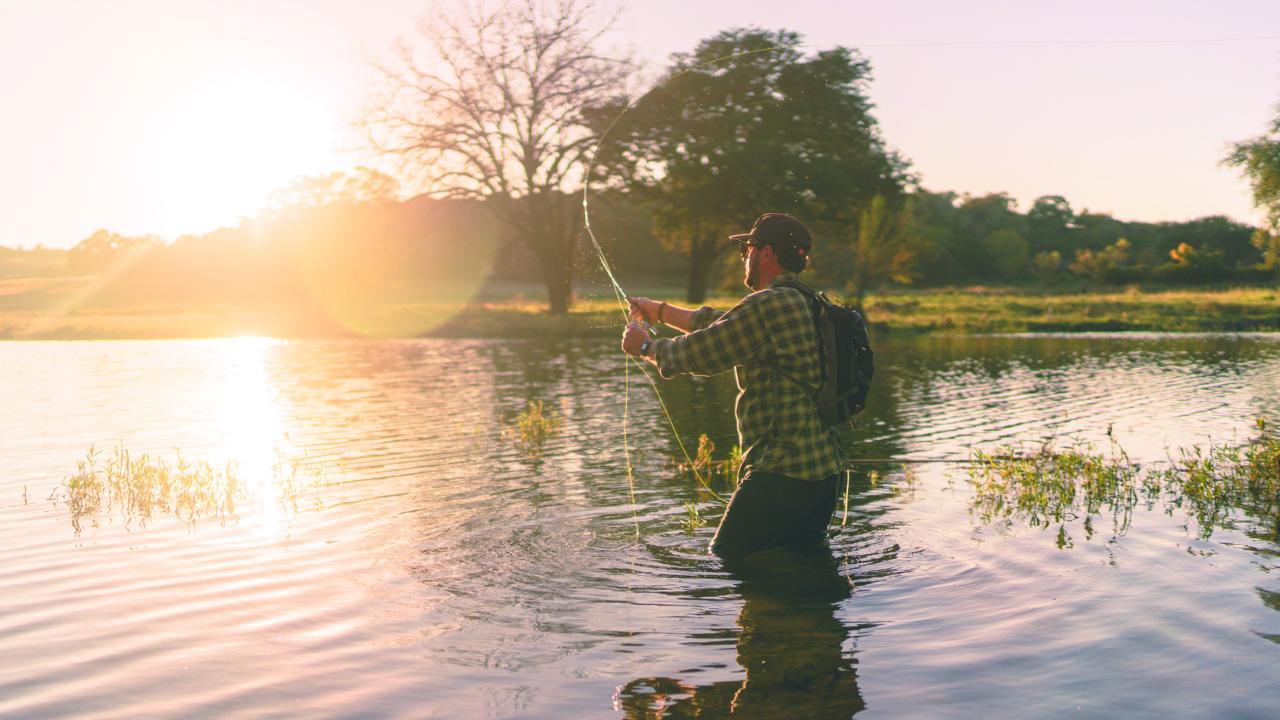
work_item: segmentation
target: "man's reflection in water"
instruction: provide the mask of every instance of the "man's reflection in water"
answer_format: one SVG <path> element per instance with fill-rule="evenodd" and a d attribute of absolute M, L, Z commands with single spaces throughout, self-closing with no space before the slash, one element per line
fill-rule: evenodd
<path fill-rule="evenodd" d="M 854 659 L 841 651 L 849 632 L 835 616 L 837 605 L 851 596 L 849 580 L 839 574 L 837 563 L 825 545 L 812 551 L 768 550 L 726 560 L 725 566 L 738 582 L 744 605 L 738 619 L 737 657 L 747 676 L 740 682 L 723 682 L 700 686 L 668 678 L 642 678 L 627 684 L 618 694 L 619 708 L 630 718 L 740 717 L 755 718 L 849 718 L 865 707 L 858 688 Z"/>

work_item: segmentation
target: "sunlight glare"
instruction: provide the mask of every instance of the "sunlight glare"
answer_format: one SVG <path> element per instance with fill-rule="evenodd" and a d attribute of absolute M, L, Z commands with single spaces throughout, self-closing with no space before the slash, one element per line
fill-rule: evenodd
<path fill-rule="evenodd" d="M 297 176 L 336 164 L 334 147 L 337 143 L 336 119 L 326 105 L 288 77 L 276 76 L 259 68 L 226 69 L 215 81 L 178 91 L 165 100 L 146 136 L 138 140 L 137 185 L 150 191 L 154 211 L 164 218 L 160 226 L 194 229 L 233 225 L 237 217 L 252 217 L 265 203 L 271 192 Z"/>
<path fill-rule="evenodd" d="M 274 467 L 277 461 L 277 450 L 288 452 L 279 445 L 286 438 L 277 398 L 278 392 L 274 387 L 267 369 L 268 355 L 272 347 L 283 342 L 270 338 L 245 336 L 217 341 L 227 364 L 223 392 L 225 456 L 235 461 L 238 477 L 245 483 L 252 497 L 260 500 L 255 512 L 264 531 L 272 533 L 278 530 L 283 519 L 281 489 L 276 486 Z"/>

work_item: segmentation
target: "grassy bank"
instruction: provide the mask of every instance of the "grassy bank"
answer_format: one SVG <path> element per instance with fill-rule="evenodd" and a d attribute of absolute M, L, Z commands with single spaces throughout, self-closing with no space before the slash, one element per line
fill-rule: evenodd
<path fill-rule="evenodd" d="M 464 302 L 420 302 L 336 312 L 316 307 L 81 307 L 50 296 L 43 302 L 14 302 L 24 294 L 0 292 L 0 339 L 85 339 L 200 338 L 251 335 L 301 338 L 367 335 L 390 337 L 518 338 L 615 337 L 623 320 L 613 296 L 600 291 L 584 294 L 567 315 L 548 315 L 534 287 L 494 286 Z M 1127 331 L 1280 331 L 1280 291 L 1270 287 L 1205 290 L 1137 290 L 1056 293 L 979 287 L 962 289 L 896 291 L 870 297 L 866 311 L 876 333 L 993 333 Z M 635 291 L 683 305 L 679 291 L 673 288 L 639 288 Z M 709 300 L 712 306 L 728 308 L 739 298 L 727 295 Z"/>

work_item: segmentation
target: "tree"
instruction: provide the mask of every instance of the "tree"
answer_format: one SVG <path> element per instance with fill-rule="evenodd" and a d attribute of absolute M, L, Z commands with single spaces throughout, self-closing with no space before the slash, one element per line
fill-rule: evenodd
<path fill-rule="evenodd" d="M 72 269 L 79 272 L 99 273 L 111 270 L 118 271 L 127 262 L 135 261 L 142 253 L 162 245 L 162 241 L 153 236 L 128 237 L 103 229 L 99 229 L 70 249 L 67 255 L 67 262 Z"/>
<path fill-rule="evenodd" d="M 1185 242 L 1169 252 L 1170 261 L 1156 269 L 1156 276 L 1169 281 L 1195 283 L 1213 282 L 1226 279 L 1229 273 L 1223 251 L 1214 248 L 1202 249 Z"/>
<path fill-rule="evenodd" d="M 315 208 L 327 205 L 394 201 L 399 193 L 399 184 L 396 179 L 382 172 L 361 166 L 350 172 L 335 171 L 325 175 L 298 177 L 288 185 L 271 193 L 268 205 L 273 212 L 294 211 L 305 208 Z"/>
<path fill-rule="evenodd" d="M 1240 169 L 1250 183 L 1255 206 L 1265 211 L 1272 231 L 1280 230 L 1280 106 L 1265 134 L 1232 145 L 1231 150 L 1223 162 Z"/>
<path fill-rule="evenodd" d="M 1120 238 L 1114 243 L 1101 250 L 1079 249 L 1069 269 L 1074 274 L 1101 282 L 1112 283 L 1119 283 L 1138 279 L 1141 273 L 1140 268 L 1136 267 L 1130 255 L 1131 245 L 1127 239 Z"/>
<path fill-rule="evenodd" d="M 1058 276 L 1062 262 L 1061 253 L 1055 250 L 1038 253 L 1034 257 L 1032 262 L 1033 270 L 1038 279 L 1042 281 L 1052 281 Z"/>
<path fill-rule="evenodd" d="M 863 313 L 865 297 L 868 292 L 891 281 L 909 285 L 916 277 L 914 253 L 910 250 L 911 234 L 910 224 L 911 212 L 909 208 L 893 211 L 882 196 L 876 196 L 861 214 L 854 249 L 850 286 L 853 292 L 853 307 Z"/>
<path fill-rule="evenodd" d="M 1251 241 L 1254 246 L 1263 256 L 1262 264 L 1263 269 L 1280 270 L 1280 234 L 1269 232 L 1265 229 L 1259 228 L 1253 233 Z"/>
<path fill-rule="evenodd" d="M 1016 212 L 1016 201 L 1005 193 L 993 193 L 982 196 L 964 196 L 954 216 L 954 230 L 952 256 L 957 265 L 959 279 L 970 281 L 977 279 L 992 280 L 1002 280 L 999 269 L 992 265 L 988 239 L 1003 230 L 1013 230 L 1021 240 L 1024 217 Z M 1022 260 L 1026 261 L 1026 253 L 1024 249 Z M 998 241 L 1007 236 L 998 236 Z"/>
<path fill-rule="evenodd" d="M 716 259 L 729 247 L 726 236 L 745 227 L 763 211 L 786 211 L 812 223 L 843 219 L 847 227 L 856 221 L 856 208 L 865 208 L 875 195 L 898 196 L 908 181 L 906 162 L 884 146 L 866 94 L 871 65 L 853 49 L 835 48 L 806 57 L 801 53 L 800 35 L 783 30 L 738 29 L 725 31 L 699 43 L 694 52 L 676 54 L 659 85 L 623 114 L 624 100 L 595 110 L 598 125 L 611 128 L 602 143 L 598 168 L 601 180 L 611 179 L 651 203 L 660 241 L 689 259 L 688 300 L 700 303 L 705 296 Z"/>
<path fill-rule="evenodd" d="M 1031 250 L 1035 252 L 1061 251 L 1067 248 L 1070 242 L 1070 235 L 1075 214 L 1067 200 L 1060 196 L 1043 196 L 1036 199 L 1027 214 L 1028 233 L 1027 237 Z"/>
<path fill-rule="evenodd" d="M 539 260 L 552 312 L 566 312 L 572 299 L 573 265 L 581 218 L 570 192 L 580 187 L 595 137 L 580 108 L 601 105 L 619 95 L 633 68 L 628 60 L 605 55 L 597 48 L 612 21 L 597 21 L 597 10 L 589 0 L 514 0 L 492 8 L 478 2 L 460 5 L 418 25 L 428 50 L 420 54 L 402 43 L 394 61 L 374 65 L 384 80 L 383 91 L 361 122 L 372 149 L 400 160 L 430 194 L 448 197 L 484 199 L 495 214 Z"/>
<path fill-rule="evenodd" d="M 983 248 L 985 252 L 990 273 L 997 279 L 1008 282 L 1017 280 L 1025 276 L 1029 260 L 1029 247 L 1027 241 L 1015 230 L 1007 228 L 993 232 L 983 240 Z"/>

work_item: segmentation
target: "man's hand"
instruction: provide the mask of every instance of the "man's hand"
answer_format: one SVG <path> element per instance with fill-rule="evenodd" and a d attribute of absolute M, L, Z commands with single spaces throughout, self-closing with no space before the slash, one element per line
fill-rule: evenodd
<path fill-rule="evenodd" d="M 628 297 L 627 299 L 630 305 L 630 315 L 633 320 L 639 320 L 654 324 L 659 323 L 658 314 L 661 307 L 661 303 L 645 297 Z"/>
<path fill-rule="evenodd" d="M 649 339 L 649 335 L 643 326 L 638 322 L 630 322 L 626 327 L 622 340 L 622 349 L 624 353 L 633 356 L 639 356 L 641 347 L 644 342 Z"/>

